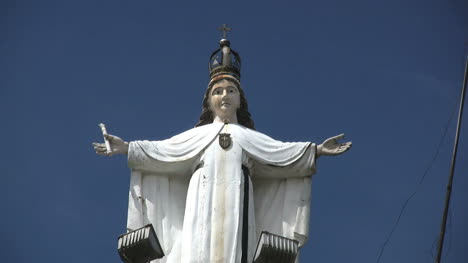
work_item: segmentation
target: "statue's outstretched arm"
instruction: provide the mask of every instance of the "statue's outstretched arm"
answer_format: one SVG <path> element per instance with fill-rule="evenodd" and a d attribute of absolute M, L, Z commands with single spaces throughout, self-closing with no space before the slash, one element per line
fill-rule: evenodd
<path fill-rule="evenodd" d="M 337 141 L 344 138 L 344 134 L 341 134 L 327 139 L 321 144 L 317 146 L 317 156 L 321 156 L 324 155 L 329 156 L 333 156 L 341 154 L 345 152 L 351 148 L 353 142 L 349 142 L 341 143 Z"/>
<path fill-rule="evenodd" d="M 95 143 L 97 142 L 92 143 L 93 146 L 96 153 L 96 154 L 104 156 L 112 156 L 118 154 L 128 154 L 129 143 L 116 136 L 108 134 L 104 134 L 103 136 L 108 140 L 110 144 L 110 148 L 111 148 L 109 152 L 107 150 L 105 143 Z"/>

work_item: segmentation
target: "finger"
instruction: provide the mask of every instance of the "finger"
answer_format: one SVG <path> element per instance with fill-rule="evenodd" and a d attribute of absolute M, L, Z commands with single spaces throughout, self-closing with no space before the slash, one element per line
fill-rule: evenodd
<path fill-rule="evenodd" d="M 337 140 L 343 139 L 345 135 L 343 132 L 342 134 L 332 137 Z"/>
<path fill-rule="evenodd" d="M 110 141 L 114 140 L 116 136 L 115 136 L 108 134 L 104 134 L 104 136 L 103 134 L 104 138 L 108 139 Z"/>
<path fill-rule="evenodd" d="M 110 141 L 117 140 L 121 140 L 121 139 L 120 137 L 109 134 L 105 134 L 104 137 Z"/>
<path fill-rule="evenodd" d="M 92 147 L 96 148 L 100 148 L 105 149 L 107 148 L 105 144 L 100 144 L 102 143 L 98 144 L 97 144 Z"/>
<path fill-rule="evenodd" d="M 340 151 L 343 152 L 344 152 L 350 149 L 352 145 L 353 144 L 347 143 L 343 144 L 340 148 Z"/>
<path fill-rule="evenodd" d="M 108 155 L 104 152 L 100 152 L 96 151 L 96 154 L 102 156 L 106 156 Z"/>
<path fill-rule="evenodd" d="M 107 149 L 102 147 L 94 147 L 94 150 L 97 151 L 103 152 L 107 151 Z"/>

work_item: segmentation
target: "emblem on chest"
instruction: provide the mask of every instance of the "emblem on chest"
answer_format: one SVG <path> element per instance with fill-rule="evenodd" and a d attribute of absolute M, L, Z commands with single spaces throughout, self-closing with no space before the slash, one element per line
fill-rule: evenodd
<path fill-rule="evenodd" d="M 219 143 L 222 148 L 225 149 L 229 148 L 232 142 L 232 139 L 229 133 L 220 133 L 219 136 Z"/>

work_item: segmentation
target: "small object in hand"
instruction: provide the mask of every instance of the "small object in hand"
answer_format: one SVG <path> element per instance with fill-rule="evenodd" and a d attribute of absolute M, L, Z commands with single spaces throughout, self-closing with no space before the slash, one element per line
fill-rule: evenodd
<path fill-rule="evenodd" d="M 110 154 L 111 152 L 111 148 L 109 140 L 104 136 L 108 134 L 105 126 L 103 123 L 100 123 L 99 126 L 101 129 L 103 136 L 107 152 L 105 153 Z"/>
<path fill-rule="evenodd" d="M 157 259 L 164 257 L 164 253 L 161 247 L 153 227 L 151 223 L 143 227 L 119 236 L 118 241 L 118 251 L 121 258 L 123 262 L 128 263 L 146 263 L 151 261 Z"/>

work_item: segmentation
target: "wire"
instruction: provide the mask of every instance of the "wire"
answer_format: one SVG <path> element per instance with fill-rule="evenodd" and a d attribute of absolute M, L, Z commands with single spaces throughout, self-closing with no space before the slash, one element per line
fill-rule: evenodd
<path fill-rule="evenodd" d="M 448 222 L 448 247 L 447 245 L 446 255 L 444 255 L 444 257 L 448 257 L 450 253 L 452 242 L 452 212 L 450 208 L 449 207 Z"/>
<path fill-rule="evenodd" d="M 416 194 L 424 180 L 429 171 L 432 167 L 439 154 L 442 145 L 444 141 L 448 131 L 451 122 L 455 114 L 457 107 L 454 107 L 450 116 L 450 117 L 445 126 L 444 131 L 438 144 L 434 156 L 425 170 L 416 187 L 412 194 L 408 197 L 404 203 L 401 208 L 398 216 L 390 232 L 382 246 L 379 253 L 376 263 L 379 263 L 382 256 L 387 245 L 398 225 L 402 216 L 404 213 L 407 206 L 409 202 Z"/>

